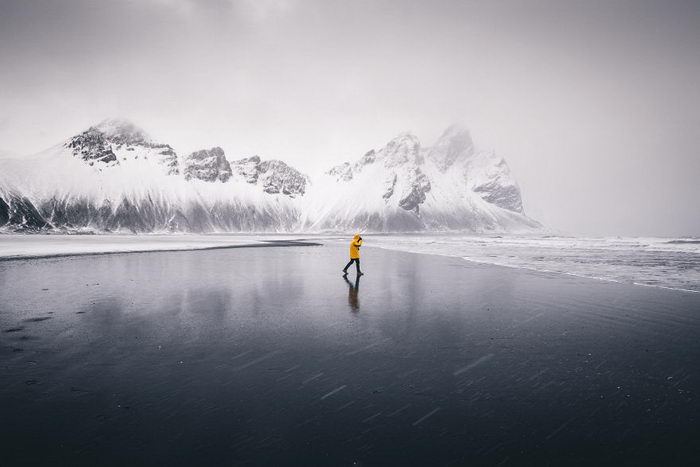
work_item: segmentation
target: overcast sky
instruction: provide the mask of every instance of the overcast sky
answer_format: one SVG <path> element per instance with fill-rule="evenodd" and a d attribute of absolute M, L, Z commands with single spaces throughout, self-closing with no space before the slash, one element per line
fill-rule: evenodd
<path fill-rule="evenodd" d="M 468 125 L 478 146 L 505 156 L 521 185 L 526 211 L 549 227 L 572 233 L 600 235 L 700 235 L 700 1 L 510 1 L 214 0 L 45 0 L 0 0 L 0 152 L 25 154 L 37 152 L 108 117 L 130 118 L 157 139 L 172 145 L 181 153 L 219 144 L 231 159 L 252 155 L 280 158 L 309 173 L 360 156 L 369 149 L 380 147 L 400 131 L 412 131 L 429 146 L 446 126 L 457 121 Z"/>

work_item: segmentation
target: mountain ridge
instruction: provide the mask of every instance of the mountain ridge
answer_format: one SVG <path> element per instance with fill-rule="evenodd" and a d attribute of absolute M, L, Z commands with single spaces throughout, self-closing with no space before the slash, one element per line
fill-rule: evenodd
<path fill-rule="evenodd" d="M 104 121 L 33 157 L 0 160 L 0 229 L 18 231 L 172 232 L 306 232 L 355 230 L 368 232 L 463 231 L 476 232 L 532 231 L 542 226 L 524 214 L 520 190 L 503 158 L 476 149 L 466 128 L 456 125 L 449 126 L 433 146 L 423 147 L 418 137 L 410 133 L 401 133 L 381 148 L 370 150 L 354 162 L 347 162 L 328 169 L 320 177 L 313 179 L 279 159 L 263 159 L 257 156 L 229 160 L 221 147 L 214 147 L 180 155 L 170 145 L 153 140 L 147 133 L 129 121 L 112 119 Z"/>

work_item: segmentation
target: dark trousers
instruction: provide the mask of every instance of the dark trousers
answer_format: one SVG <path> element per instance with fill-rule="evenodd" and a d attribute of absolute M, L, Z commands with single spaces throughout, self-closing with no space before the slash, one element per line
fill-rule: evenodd
<path fill-rule="evenodd" d="M 344 267 L 343 271 L 346 272 L 347 272 L 348 268 L 352 265 L 353 261 L 356 265 L 356 269 L 358 274 L 362 271 L 360 271 L 360 259 L 358 258 L 354 258 L 349 261 L 349 263 Z"/>

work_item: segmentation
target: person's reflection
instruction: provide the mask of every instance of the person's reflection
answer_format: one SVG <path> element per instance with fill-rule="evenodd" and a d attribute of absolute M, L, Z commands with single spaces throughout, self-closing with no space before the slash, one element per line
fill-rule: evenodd
<path fill-rule="evenodd" d="M 348 303 L 350 307 L 353 312 L 359 312 L 359 300 L 358 296 L 360 281 L 360 276 L 358 275 L 355 280 L 354 284 L 347 279 L 347 276 L 343 276 L 343 278 L 349 287 L 348 296 Z"/>

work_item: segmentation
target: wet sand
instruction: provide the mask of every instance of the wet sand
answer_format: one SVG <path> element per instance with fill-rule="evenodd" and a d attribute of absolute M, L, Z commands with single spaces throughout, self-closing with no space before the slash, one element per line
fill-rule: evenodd
<path fill-rule="evenodd" d="M 692 465 L 700 458 L 700 402 L 700 295 L 468 263 L 460 259 L 365 248 L 362 263 L 366 275 L 356 284 L 354 272 L 345 281 L 339 273 L 346 261 L 345 244 L 291 248 L 248 248 L 53 258 L 0 262 L 0 446 L 3 465 L 575 465 L 603 464 Z"/>

